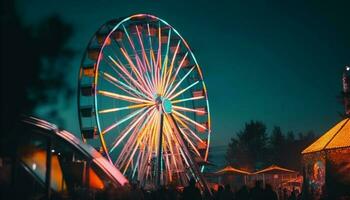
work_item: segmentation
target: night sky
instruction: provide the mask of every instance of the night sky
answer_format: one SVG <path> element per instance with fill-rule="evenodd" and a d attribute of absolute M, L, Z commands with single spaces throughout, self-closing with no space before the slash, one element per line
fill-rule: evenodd
<path fill-rule="evenodd" d="M 260 120 L 266 123 L 270 132 L 274 125 L 280 126 L 284 132 L 292 130 L 296 132 L 313 130 L 319 135 L 341 119 L 338 112 L 342 112 L 343 108 L 337 98 L 341 90 L 341 77 L 344 66 L 350 63 L 350 1 L 297 1 L 248 1 L 221 0 L 211 1 L 199 1 L 179 0 L 175 1 L 155 0 L 94 1 L 90 0 L 79 1 L 63 0 L 57 1 L 35 0 L 20 0 L 18 2 L 19 13 L 29 26 L 52 14 L 58 14 L 68 23 L 74 26 L 74 35 L 69 44 L 77 53 L 74 59 L 67 68 L 67 76 L 71 77 L 71 85 L 76 87 L 80 60 L 90 38 L 100 25 L 111 19 L 138 13 L 149 13 L 164 19 L 178 30 L 191 46 L 204 74 L 204 79 L 207 85 L 212 119 L 212 145 L 226 145 L 231 137 L 249 120 Z M 65 120 L 64 128 L 77 134 L 79 129 L 77 115 L 76 100 L 74 96 L 68 105 L 54 105 Z M 37 114 L 45 118 L 45 110 L 52 105 L 40 107 Z"/>

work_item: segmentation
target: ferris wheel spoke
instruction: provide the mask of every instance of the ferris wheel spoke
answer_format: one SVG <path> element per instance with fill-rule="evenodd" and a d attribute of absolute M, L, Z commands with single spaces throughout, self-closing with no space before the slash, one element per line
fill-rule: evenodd
<path fill-rule="evenodd" d="M 122 25 L 125 33 L 128 39 L 129 43 L 132 48 L 133 52 L 135 56 L 135 59 L 139 58 L 138 54 L 135 47 L 134 43 L 129 34 L 127 30 L 124 25 Z M 144 66 L 142 65 L 137 65 L 140 67 L 138 68 L 135 67 L 135 70 L 141 73 L 143 72 L 138 70 L 140 68 L 142 70 L 144 70 Z M 135 25 L 136 30 L 137 29 L 137 25 Z M 126 50 L 125 51 L 126 53 Z"/>
<path fill-rule="evenodd" d="M 206 111 L 202 110 L 199 110 L 185 107 L 179 106 L 171 106 L 176 110 L 185 111 L 197 113 L 202 114 L 206 114 Z"/>
<path fill-rule="evenodd" d="M 149 60 L 149 65 L 148 65 L 150 73 L 150 78 L 152 83 L 154 87 L 154 91 L 156 88 L 155 89 L 156 84 L 154 78 L 154 67 L 153 67 L 155 63 L 154 62 L 154 54 L 152 58 L 153 49 L 152 44 L 152 40 L 150 30 L 149 23 L 147 23 L 148 36 L 149 42 L 149 57 L 150 55 Z"/>
<path fill-rule="evenodd" d="M 146 99 L 151 100 L 150 98 L 145 95 L 134 88 L 126 84 L 121 81 L 118 80 L 109 74 L 105 72 L 100 72 L 103 76 L 103 78 L 110 82 L 119 88 L 131 95 L 137 98 L 141 96 Z M 118 84 L 120 85 L 115 85 Z M 128 92 L 131 91 L 133 92 Z M 137 96 L 138 95 L 140 96 Z"/>
<path fill-rule="evenodd" d="M 146 88 L 150 94 L 151 92 L 150 86 L 144 81 L 144 80 L 142 76 L 137 68 L 126 51 L 122 48 L 120 48 L 120 49 L 124 56 L 127 60 L 132 70 L 136 75 L 138 81 L 139 81 L 143 84 L 144 88 Z"/>
<path fill-rule="evenodd" d="M 136 94 L 131 92 L 123 87 L 112 81 L 104 77 L 104 81 L 105 80 L 110 83 L 116 87 L 120 89 L 126 93 L 132 96 L 133 97 L 138 98 L 142 98 L 142 96 Z"/>
<path fill-rule="evenodd" d="M 185 138 L 187 143 L 189 143 L 192 148 L 199 157 L 200 155 L 200 153 L 199 152 L 191 140 L 187 135 L 188 134 L 185 134 L 184 130 L 180 128 L 179 128 L 181 133 L 184 137 Z M 173 128 L 176 129 L 176 127 Z"/>
<path fill-rule="evenodd" d="M 176 104 L 177 103 L 189 101 L 196 100 L 204 99 L 206 97 L 204 96 L 197 96 L 199 97 L 183 98 L 185 99 L 173 100 L 171 102 L 172 104 Z"/>
<path fill-rule="evenodd" d="M 122 150 L 118 157 L 117 161 L 115 163 L 118 167 L 122 168 L 126 171 L 130 162 L 133 158 L 135 153 L 143 139 L 146 134 L 147 136 L 147 131 L 144 130 L 151 124 L 147 123 L 151 120 L 150 119 L 154 117 L 154 112 L 153 112 L 145 119 L 146 120 L 142 123 L 143 124 L 136 129 L 141 130 L 140 132 L 134 130 L 133 134 L 131 135 L 125 145 L 124 145 Z M 134 150 L 131 152 L 129 151 Z"/>
<path fill-rule="evenodd" d="M 122 159 L 126 159 L 125 152 L 131 148 L 126 148 L 126 146 L 128 146 L 130 142 L 130 140 L 135 140 L 136 136 L 139 134 L 139 130 L 140 125 L 141 127 L 142 121 L 138 121 L 135 126 L 131 132 L 130 136 L 126 143 L 124 144 L 122 149 L 118 156 L 118 157 L 114 164 L 116 166 L 119 168 L 120 168 L 124 167 L 119 163 L 123 161 L 119 161 Z M 127 135 L 130 133 L 123 131 L 122 132 L 115 141 L 117 141 L 126 134 Z M 135 118 L 131 124 L 124 129 L 127 130 L 136 122 L 137 118 Z M 110 152 L 114 151 L 113 150 L 112 148 Z"/>
<path fill-rule="evenodd" d="M 125 85 L 128 85 L 128 87 L 132 88 L 137 91 L 134 92 L 138 94 L 140 93 L 144 95 L 141 96 L 143 96 L 147 99 L 151 100 L 151 98 L 147 96 L 142 93 L 142 90 L 139 89 L 138 85 L 133 84 L 128 81 L 126 77 L 119 72 L 115 67 L 115 64 L 111 62 L 108 61 L 110 60 L 105 59 L 105 62 L 108 63 L 108 64 L 112 69 L 118 76 L 119 77 L 120 77 L 125 81 Z M 120 61 L 117 57 L 118 62 L 120 62 Z M 123 71 L 122 69 L 123 73 L 126 73 Z"/>
<path fill-rule="evenodd" d="M 179 86 L 189 75 L 193 70 L 194 68 L 193 66 L 180 80 L 169 93 L 164 96 L 168 97 L 171 96 Z"/>
<path fill-rule="evenodd" d="M 123 174 L 125 174 L 125 173 L 128 168 L 128 167 L 133 159 L 135 154 L 138 149 L 138 147 L 142 140 L 145 135 L 146 131 L 142 131 L 137 135 L 137 139 L 135 140 L 129 140 L 130 142 L 135 141 L 131 146 L 131 147 L 126 146 L 123 148 L 133 149 L 132 153 L 130 155 L 126 154 L 127 155 L 120 154 L 125 158 L 130 158 L 128 159 L 124 159 L 124 162 L 121 163 L 120 166 L 124 166 L 125 164 L 126 160 L 127 161 L 126 166 L 125 165 Z M 143 127 L 145 124 L 144 122 L 144 124 Z M 142 127 L 141 129 L 143 129 Z M 126 152 L 128 152 L 127 150 Z"/>
<path fill-rule="evenodd" d="M 205 143 L 197 134 L 193 132 L 189 126 L 188 122 L 186 121 L 184 121 L 175 115 L 173 115 L 174 119 L 184 127 L 188 130 L 191 135 L 188 135 L 191 137 L 197 140 L 198 140 L 199 143 Z"/>
<path fill-rule="evenodd" d="M 192 174 L 192 176 L 198 178 L 202 181 L 203 178 L 196 163 L 194 159 L 191 155 L 189 150 L 184 142 L 184 141 L 179 132 L 181 132 L 181 130 L 177 124 L 173 116 L 173 114 L 170 114 L 170 118 L 173 125 L 175 128 L 175 132 L 174 130 L 175 135 L 178 140 L 179 144 L 184 148 L 182 149 L 181 147 L 180 150 L 184 155 L 183 157 L 186 163 L 190 168 L 190 170 Z"/>
<path fill-rule="evenodd" d="M 171 84 L 167 87 L 169 88 L 166 88 L 166 91 L 165 95 L 167 95 L 172 87 L 176 79 L 176 77 L 177 77 L 182 65 L 183 65 L 183 63 L 187 57 L 188 56 L 188 52 L 186 52 L 186 53 L 182 59 L 176 70 L 175 74 L 171 77 L 169 77 L 170 81 L 169 83 Z M 171 76 L 171 75 L 172 74 L 168 75 Z"/>
<path fill-rule="evenodd" d="M 147 103 L 152 104 L 152 101 L 146 100 L 139 98 L 132 97 L 128 96 L 115 93 L 107 91 L 100 90 L 99 89 L 98 94 L 116 99 L 122 100 L 130 102 L 139 103 Z"/>
<path fill-rule="evenodd" d="M 199 123 L 180 113 L 174 110 L 173 113 L 178 116 L 195 125 L 204 129 L 204 130 L 208 130 L 206 129 L 208 128 Z"/>
<path fill-rule="evenodd" d="M 142 116 L 137 117 L 137 119 L 129 125 L 125 131 L 124 130 L 115 141 L 113 144 L 111 149 L 110 150 L 110 154 L 120 143 L 130 132 L 137 124 L 138 123 L 146 116 L 146 114 L 150 112 L 154 107 L 153 106 L 149 108 L 141 115 Z"/>
<path fill-rule="evenodd" d="M 174 95 L 169 97 L 170 101 L 171 100 L 175 98 L 188 90 L 193 87 L 200 82 L 198 81 L 197 81 L 193 83 L 187 87 L 183 89 Z"/>
<path fill-rule="evenodd" d="M 132 109 L 140 108 L 153 105 L 154 104 L 143 103 L 145 104 L 139 104 L 133 105 L 117 108 L 113 108 L 101 110 L 98 112 L 101 114 L 115 112 L 123 110 L 127 110 Z"/>
<path fill-rule="evenodd" d="M 164 87 L 165 92 L 167 91 L 169 82 L 170 80 L 173 69 L 175 59 L 177 55 L 178 50 L 181 42 L 181 40 L 178 41 L 173 57 L 172 56 L 172 60 L 170 66 L 170 68 L 168 74 L 166 75 L 166 79 Z"/>
<path fill-rule="evenodd" d="M 151 48 L 150 52 L 151 56 L 151 60 L 153 64 L 152 68 L 153 70 L 153 78 L 152 82 L 154 82 L 156 92 L 159 93 L 160 93 L 158 86 L 159 82 L 158 77 L 159 69 L 157 65 L 157 63 L 154 52 Z"/>
<path fill-rule="evenodd" d="M 142 109 L 135 111 L 132 113 L 131 113 L 122 119 L 118 121 L 117 121 L 102 131 L 102 134 L 105 134 L 114 128 L 127 121 L 134 117 L 138 114 L 145 110 L 147 108 L 142 108 Z"/>
<path fill-rule="evenodd" d="M 152 94 L 147 90 L 146 90 L 145 86 L 139 85 L 141 84 L 132 77 L 132 76 L 124 66 L 120 64 L 116 61 L 110 56 L 108 56 L 111 61 L 128 77 L 135 86 L 141 90 L 146 94 L 148 94 L 149 97 L 152 97 Z"/>
<path fill-rule="evenodd" d="M 161 81 L 160 78 L 160 74 L 162 59 L 161 53 L 162 51 L 161 34 L 162 36 L 161 31 L 161 27 L 159 22 L 158 29 L 158 43 L 157 58 L 155 67 L 157 71 L 156 75 L 157 81 L 157 91 L 161 92 L 160 91 L 160 85 Z"/>
<path fill-rule="evenodd" d="M 176 169 L 178 169 L 175 157 L 174 155 L 173 142 L 171 142 L 172 138 L 171 139 L 172 133 L 172 129 L 166 117 L 165 116 L 164 125 L 165 128 L 169 134 L 165 134 L 165 136 L 167 140 L 167 144 L 168 144 L 172 159 L 173 162 Z"/>
<path fill-rule="evenodd" d="M 139 73 L 146 72 L 146 73 L 143 74 L 148 74 L 147 71 L 146 66 L 145 67 L 146 63 L 142 63 L 140 58 L 137 52 L 133 41 L 129 35 L 127 30 L 126 29 L 124 25 L 123 26 L 124 32 L 126 33 L 128 40 L 133 50 L 133 52 L 135 56 L 135 58 L 138 63 L 139 68 L 138 68 L 135 66 L 130 58 L 130 57 L 126 51 L 125 49 L 125 53 L 123 50 L 122 52 L 124 56 L 128 61 L 131 67 L 135 69 L 135 74 L 139 76 L 141 82 L 143 82 L 143 84 L 147 85 L 150 92 L 152 91 L 151 89 L 151 85 L 148 85 L 143 79 L 141 74 Z M 138 28 L 136 24 L 135 27 L 138 33 Z M 141 71 L 137 70 L 140 69 L 141 69 Z M 143 42 L 142 45 L 143 47 Z M 144 57 L 143 59 L 145 59 Z"/>
<path fill-rule="evenodd" d="M 139 42 L 139 43 L 141 47 L 143 57 L 142 55 L 142 57 L 144 61 L 144 63 L 146 66 L 146 67 L 150 68 L 150 64 L 148 60 L 148 59 L 144 46 L 141 36 L 140 32 L 137 26 L 136 27 L 137 34 Z"/>
<path fill-rule="evenodd" d="M 163 63 L 162 62 L 161 77 L 161 86 L 162 94 L 166 93 L 165 92 L 164 89 L 165 81 L 165 77 L 167 73 L 168 57 L 169 50 L 170 44 L 171 33 L 171 29 L 169 29 L 167 41 L 166 52 Z"/>

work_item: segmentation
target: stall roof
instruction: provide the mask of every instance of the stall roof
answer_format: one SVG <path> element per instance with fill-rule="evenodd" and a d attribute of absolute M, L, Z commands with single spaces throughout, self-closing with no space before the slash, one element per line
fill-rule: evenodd
<path fill-rule="evenodd" d="M 253 174 L 269 173 L 279 173 L 277 172 L 284 173 L 295 173 L 295 171 L 285 168 L 280 167 L 276 165 L 272 165 L 268 167 L 259 171 L 258 171 Z"/>
<path fill-rule="evenodd" d="M 217 171 L 217 172 L 214 173 L 218 175 L 223 174 L 239 174 L 248 175 L 252 173 L 246 171 L 235 168 L 231 166 L 226 166 L 226 167 L 222 169 Z"/>
<path fill-rule="evenodd" d="M 302 154 L 310 153 L 330 149 L 346 147 L 350 147 L 350 118 L 346 118 L 334 126 L 308 147 L 302 151 Z"/>

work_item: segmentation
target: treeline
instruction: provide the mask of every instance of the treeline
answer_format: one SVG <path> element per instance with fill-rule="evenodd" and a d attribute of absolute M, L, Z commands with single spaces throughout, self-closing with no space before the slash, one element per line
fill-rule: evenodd
<path fill-rule="evenodd" d="M 275 126 L 269 134 L 267 131 L 266 125 L 262 122 L 258 121 L 251 121 L 246 123 L 243 129 L 238 132 L 234 137 L 232 137 L 227 149 L 226 155 L 225 157 L 227 164 L 240 168 L 252 171 L 257 169 L 261 169 L 274 164 L 296 170 L 300 170 L 301 158 L 301 151 L 314 141 L 316 137 L 313 131 L 311 131 L 304 133 L 295 133 L 291 131 L 284 134 L 279 126 Z"/>

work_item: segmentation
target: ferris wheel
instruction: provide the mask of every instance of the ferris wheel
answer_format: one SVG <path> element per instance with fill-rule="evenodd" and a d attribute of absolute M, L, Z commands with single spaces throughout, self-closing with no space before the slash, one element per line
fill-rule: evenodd
<path fill-rule="evenodd" d="M 127 177 L 131 180 L 137 180 L 144 185 L 151 184 L 160 185 L 174 182 L 185 185 L 191 177 L 203 182 L 200 172 L 208 158 L 211 131 L 209 107 L 207 93 L 201 70 L 188 44 L 174 28 L 162 19 L 148 14 L 138 14 L 129 17 L 109 21 L 98 29 L 90 41 L 82 60 L 80 69 L 78 98 L 79 120 L 83 140 L 98 149 Z"/>

